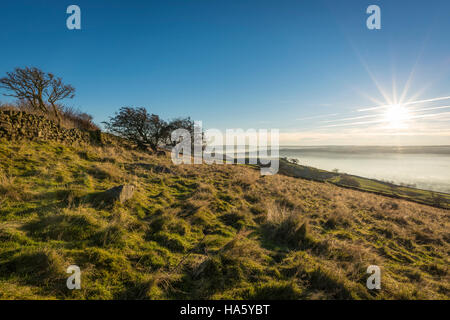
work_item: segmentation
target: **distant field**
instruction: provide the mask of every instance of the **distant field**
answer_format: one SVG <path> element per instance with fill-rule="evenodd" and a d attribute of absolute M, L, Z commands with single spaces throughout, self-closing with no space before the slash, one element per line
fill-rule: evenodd
<path fill-rule="evenodd" d="M 444 145 L 442 146 L 316 146 L 310 147 L 288 146 L 284 146 L 280 147 L 280 151 L 293 150 L 304 152 L 309 152 L 313 151 L 318 152 L 328 152 L 350 154 L 362 154 L 373 153 L 377 154 L 384 153 L 416 154 L 442 154 L 446 155 L 450 154 L 450 145 Z"/>
<path fill-rule="evenodd" d="M 316 147 L 282 147 L 279 152 L 280 157 L 299 161 L 296 163 L 309 167 L 318 168 L 329 171 L 338 172 L 408 187 L 450 194 L 450 146 L 444 146 L 329 146 L 318 146 Z"/>
<path fill-rule="evenodd" d="M 296 164 L 290 162 L 285 159 L 280 159 L 280 173 L 291 176 L 319 181 L 332 183 L 339 186 L 348 187 L 356 189 L 375 193 L 387 196 L 405 199 L 416 202 L 434 206 L 446 209 L 450 209 L 450 194 L 419 189 L 397 185 L 390 183 L 342 173 L 332 172 Z"/>

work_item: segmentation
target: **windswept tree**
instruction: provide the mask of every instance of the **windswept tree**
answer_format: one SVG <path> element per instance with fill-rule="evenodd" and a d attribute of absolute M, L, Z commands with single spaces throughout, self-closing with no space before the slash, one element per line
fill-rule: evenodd
<path fill-rule="evenodd" d="M 162 119 L 157 115 L 151 114 L 144 108 L 123 107 L 107 122 L 103 122 L 106 130 L 121 137 L 136 143 L 137 147 L 141 149 L 145 149 L 149 148 L 154 151 L 156 151 L 158 147 L 172 144 L 171 139 L 171 131 L 182 128 L 192 132 L 195 124 L 188 118 L 179 118 L 169 122 Z"/>
<path fill-rule="evenodd" d="M 59 112 L 59 109 L 57 105 L 58 101 L 64 100 L 64 99 L 68 98 L 72 99 L 74 96 L 75 88 L 70 85 L 67 85 L 63 83 L 61 78 L 55 78 L 52 74 L 47 74 L 51 78 L 50 85 L 46 91 L 47 100 L 48 104 L 52 107 L 54 114 L 57 118 L 59 123 L 61 120 Z"/>
<path fill-rule="evenodd" d="M 177 129 L 183 129 L 189 132 L 191 139 L 191 145 L 194 147 L 194 144 L 200 143 L 203 151 L 206 146 L 205 134 L 202 128 L 189 117 L 185 118 L 178 118 L 174 119 L 168 123 L 170 129 L 170 133 Z M 174 146 L 181 141 L 172 141 L 170 135 L 168 138 L 167 145 Z M 193 150 L 194 153 L 194 148 Z"/>
<path fill-rule="evenodd" d="M 110 132 L 116 134 L 137 144 L 138 148 L 142 149 L 151 148 L 152 150 L 156 150 L 159 144 L 165 140 L 168 134 L 168 124 L 157 115 L 148 113 L 145 108 L 122 107 L 115 115 L 116 116 L 110 118 L 109 122 L 102 122 L 105 124 L 105 128 Z"/>
<path fill-rule="evenodd" d="M 59 124 L 61 120 L 58 106 L 58 102 L 64 99 L 74 97 L 75 90 L 71 85 L 67 85 L 63 83 L 61 78 L 55 76 L 51 73 L 47 73 L 35 67 L 27 67 L 23 68 L 17 68 L 12 72 L 7 72 L 6 77 L 0 78 L 0 87 L 8 91 L 3 95 L 14 97 L 28 102 L 34 110 L 39 111 L 45 114 L 50 113 L 50 107 Z"/>

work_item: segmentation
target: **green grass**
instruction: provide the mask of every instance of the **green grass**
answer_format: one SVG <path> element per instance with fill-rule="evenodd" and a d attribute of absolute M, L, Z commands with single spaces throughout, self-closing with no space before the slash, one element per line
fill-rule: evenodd
<path fill-rule="evenodd" d="M 0 299 L 431 299 L 449 299 L 448 262 L 449 242 L 448 211 L 420 204 L 318 182 L 281 175 L 261 177 L 257 166 L 207 165 L 173 166 L 169 157 L 160 157 L 119 148 L 73 147 L 47 142 L 32 142 L 26 143 L 0 141 Z M 134 197 L 125 203 L 99 204 L 99 196 L 104 190 L 124 183 L 132 183 L 137 187 Z M 366 267 L 374 263 L 382 268 L 382 288 L 379 292 L 366 289 Z M 82 270 L 82 290 L 66 289 L 67 266 L 77 264 Z M 360 188 L 388 193 L 386 185 L 371 180 L 351 177 L 359 182 Z M 316 173 L 325 180 L 338 184 L 337 176 L 321 170 L 303 169 L 311 180 Z M 395 192 L 411 192 L 408 188 L 399 188 Z M 423 193 L 424 203 L 429 194 Z"/>

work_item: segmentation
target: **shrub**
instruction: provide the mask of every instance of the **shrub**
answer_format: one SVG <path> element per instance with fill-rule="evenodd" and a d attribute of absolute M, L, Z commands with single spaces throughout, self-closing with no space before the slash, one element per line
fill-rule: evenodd
<path fill-rule="evenodd" d="M 62 126 L 69 128 L 77 128 L 81 130 L 90 131 L 96 131 L 101 129 L 93 122 L 93 116 L 71 107 L 64 106 L 60 107 L 60 111 L 62 120 Z"/>

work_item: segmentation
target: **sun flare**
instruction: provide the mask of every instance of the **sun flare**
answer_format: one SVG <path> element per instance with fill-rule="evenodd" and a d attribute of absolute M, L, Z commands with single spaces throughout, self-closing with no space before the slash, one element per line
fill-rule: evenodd
<path fill-rule="evenodd" d="M 384 114 L 384 118 L 387 123 L 389 128 L 399 129 L 401 128 L 405 128 L 407 127 L 407 123 L 408 121 L 411 117 L 409 110 L 405 106 L 397 104 L 393 105 L 391 105 L 387 107 L 386 111 Z"/>

